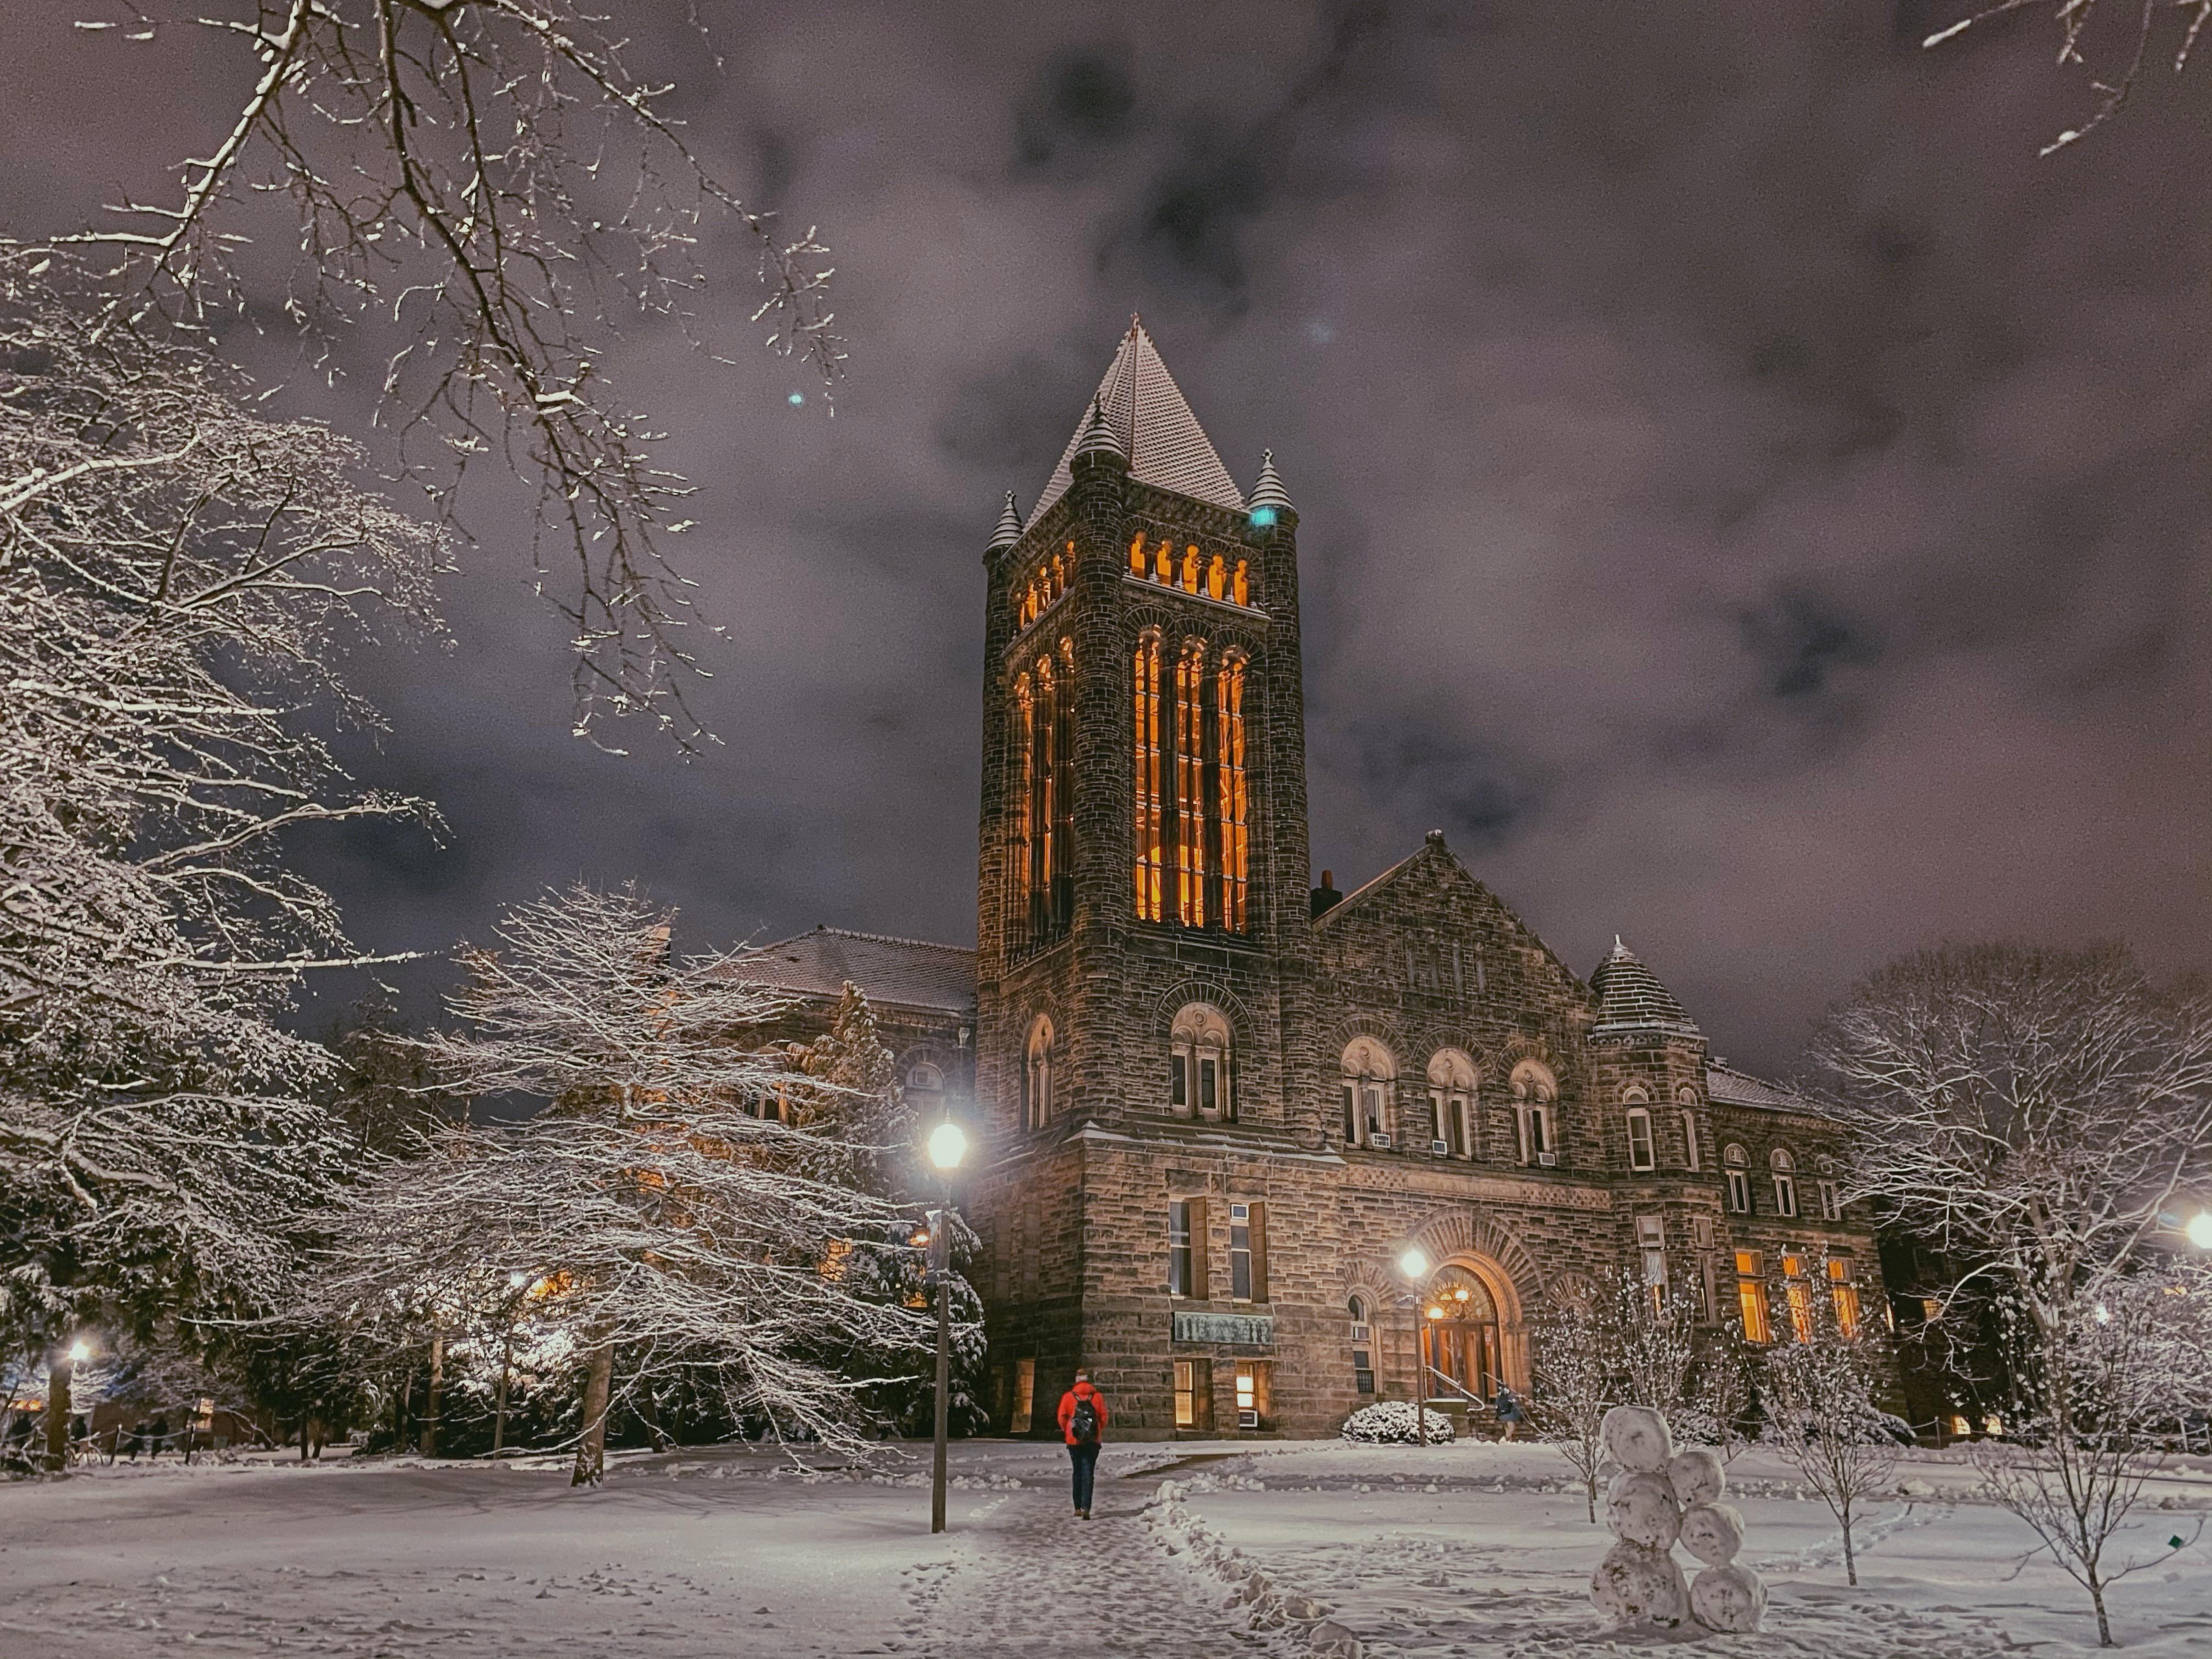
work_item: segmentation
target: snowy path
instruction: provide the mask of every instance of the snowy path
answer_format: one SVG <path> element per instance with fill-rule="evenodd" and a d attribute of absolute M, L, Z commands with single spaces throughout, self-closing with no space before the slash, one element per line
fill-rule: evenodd
<path fill-rule="evenodd" d="M 908 1625 L 922 1659 L 975 1659 L 975 1656 L 1020 1656 L 1130 1655 L 1152 1659 L 1226 1659 L 1268 1650 L 1262 1638 L 1231 1623 L 1221 1606 L 1218 1589 L 1170 1558 L 1139 1514 L 1159 1483 L 1157 1474 L 1126 1479 L 1102 1469 L 1090 1522 L 1073 1520 L 1065 1478 L 1000 1496 L 959 1518 L 955 1568 Z"/>

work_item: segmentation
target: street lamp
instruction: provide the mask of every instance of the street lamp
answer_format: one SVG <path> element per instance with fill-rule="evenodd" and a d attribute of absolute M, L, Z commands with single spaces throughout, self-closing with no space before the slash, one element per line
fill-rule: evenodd
<path fill-rule="evenodd" d="M 81 1339 L 72 1342 L 68 1351 L 68 1356 L 72 1364 L 82 1364 L 90 1357 L 90 1349 L 88 1344 Z"/>
<path fill-rule="evenodd" d="M 1430 1268 L 1429 1259 L 1419 1247 L 1410 1247 L 1400 1256 L 1398 1265 L 1402 1274 L 1414 1284 L 1416 1292 L 1415 1391 L 1417 1444 L 1425 1448 L 1427 1443 L 1425 1424 L 1425 1395 L 1426 1338 L 1421 1319 L 1424 1310 L 1420 1291 Z"/>
<path fill-rule="evenodd" d="M 2212 1250 L 2212 1210 L 2201 1210 L 2188 1220 L 2184 1230 L 2185 1236 L 2191 1245 L 2199 1249 Z"/>
<path fill-rule="evenodd" d="M 928 1237 L 930 1254 L 929 1279 L 936 1289 L 937 1329 L 932 1512 L 932 1534 L 945 1530 L 950 1374 L 950 1212 L 951 1177 L 968 1155 L 969 1140 L 960 1124 L 947 1119 L 932 1129 L 926 1144 L 927 1156 L 941 1177 L 942 1201 L 931 1218 Z"/>

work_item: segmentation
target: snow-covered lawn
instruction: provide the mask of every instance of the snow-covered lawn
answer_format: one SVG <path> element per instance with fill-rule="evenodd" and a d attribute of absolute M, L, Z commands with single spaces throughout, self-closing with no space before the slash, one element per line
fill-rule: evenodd
<path fill-rule="evenodd" d="M 1606 1547 L 1555 1454 L 1539 1447 L 1362 1448 L 1335 1444 L 1109 1446 L 1090 1526 L 1067 1518 L 1063 1458 L 1050 1446 L 988 1443 L 956 1448 L 951 1533 L 933 1540 L 919 1460 L 885 1478 L 799 1480 L 750 1448 L 619 1458 L 603 1491 L 572 1493 L 561 1467 L 396 1463 L 96 1469 L 61 1482 L 0 1486 L 0 1656 L 118 1659 L 175 1652 L 653 1659 L 761 1655 L 1141 1655 L 1154 1659 L 1301 1653 L 1349 1633 L 1371 1655 L 1558 1655 L 1675 1642 L 1606 1635 L 1585 1599 L 1589 1574 Z M 1845 1588 L 1832 1522 L 1780 1465 L 1754 1452 L 1731 1468 L 1732 1497 L 1747 1513 L 1747 1551 L 1774 1592 L 1766 1634 L 1698 1644 L 1755 1659 L 1851 1659 L 2090 1650 L 2086 1598 L 2045 1564 L 2014 1572 L 2026 1540 L 2009 1519 L 1964 1497 L 1972 1476 L 1957 1461 L 1917 1455 L 1899 1471 L 1910 1495 L 1878 1506 L 1865 1527 L 1860 1589 Z M 2168 1659 L 2212 1653 L 2212 1535 L 2114 1592 L 2116 1632 L 2130 1650 Z M 2138 1538 L 2187 1534 L 2212 1498 L 2212 1468 L 2166 1484 Z M 1259 1629 L 1231 1591 L 1257 1567 L 1275 1589 Z M 1181 1524 L 1154 1501 L 1163 1478 L 1176 1481 Z"/>

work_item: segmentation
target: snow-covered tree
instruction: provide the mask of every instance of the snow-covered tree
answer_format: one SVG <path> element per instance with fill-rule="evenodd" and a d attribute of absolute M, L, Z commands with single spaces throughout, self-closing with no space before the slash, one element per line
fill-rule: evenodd
<path fill-rule="evenodd" d="M 1892 1386 L 1893 1356 L 1885 1341 L 1859 1322 L 1846 1325 L 1846 1307 L 1831 1295 L 1808 1297 L 1801 1329 L 1792 1323 L 1790 1339 L 1770 1346 L 1762 1356 L 1768 1416 L 1765 1442 L 1800 1473 L 1835 1515 L 1842 1535 L 1848 1583 L 1856 1585 L 1854 1526 L 1865 1500 L 1890 1491 L 1899 1449 L 1878 1398 Z"/>
<path fill-rule="evenodd" d="M 678 1374 L 785 1435 L 860 1451 L 866 1391 L 884 1379 L 840 1363 L 860 1354 L 917 1366 L 933 1337 L 922 1310 L 857 1293 L 848 1267 L 855 1243 L 915 1225 L 912 1208 L 836 1176 L 894 1150 L 846 1135 L 834 1115 L 793 1110 L 794 1083 L 818 1101 L 832 1082 L 794 1070 L 788 1048 L 763 1040 L 790 1002 L 749 977 L 744 952 L 677 957 L 668 949 L 672 917 L 631 889 L 604 893 L 580 886 L 512 908 L 497 927 L 495 947 L 463 950 L 468 980 L 448 1000 L 464 1027 L 423 1041 L 433 1075 L 447 1088 L 482 1099 L 542 1102 L 535 1115 L 499 1127 L 454 1125 L 431 1132 L 421 1158 L 394 1164 L 346 1204 L 331 1298 L 343 1305 L 472 1306 L 472 1286 L 520 1271 L 549 1286 L 532 1317 L 566 1331 L 584 1358 L 585 1389 L 574 1474 L 580 1485 L 599 1479 L 618 1352 L 629 1368 L 619 1386 Z"/>
<path fill-rule="evenodd" d="M 1538 1438 L 1558 1448 L 1566 1458 L 1585 1492 L 1589 1521 L 1595 1525 L 1599 1470 L 1606 1457 L 1601 1432 L 1604 1415 L 1619 1399 L 1617 1340 L 1607 1308 L 1599 1298 L 1565 1298 L 1540 1311 L 1530 1325 L 1534 1393 L 1530 1409 Z"/>
<path fill-rule="evenodd" d="M 374 720 L 340 677 L 346 647 L 380 632 L 432 625 L 428 586 L 445 558 L 445 539 L 354 483 L 360 452 L 319 426 L 257 418 L 241 384 L 189 338 L 100 325 L 60 264 L 0 255 L 0 1339 L 37 1349 L 93 1316 L 143 1328 L 275 1279 L 289 1258 L 289 1219 L 319 1194 L 344 1150 L 312 1096 L 330 1058 L 278 1022 L 298 975 L 323 964 L 361 963 L 329 896 L 285 864 L 282 842 L 297 827 L 355 818 L 428 817 L 422 803 L 352 787 L 310 722 L 316 714 Z"/>
<path fill-rule="evenodd" d="M 786 234 L 707 168 L 665 108 L 673 88 L 630 69 L 629 6 L 556 0 L 131 0 L 131 24 L 86 19 L 119 52 L 194 52 L 193 33 L 239 54 L 242 94 L 228 123 L 181 166 L 174 195 L 128 203 L 59 243 L 109 258 L 120 317 L 148 301 L 173 319 L 248 307 L 266 318 L 277 302 L 302 329 L 369 339 L 386 364 L 381 404 L 410 474 L 447 501 L 466 469 L 491 458 L 539 486 L 538 563 L 570 566 L 548 582 L 574 641 L 578 729 L 589 732 L 600 716 L 648 709 L 688 740 L 696 731 L 682 702 L 690 588 L 663 556 L 661 538 L 684 528 L 687 486 L 654 458 L 657 434 L 617 390 L 609 363 L 624 319 L 685 331 L 711 362 L 729 359 L 700 316 L 714 276 L 750 267 L 758 283 L 744 303 L 773 351 L 804 358 L 826 390 L 842 361 L 825 301 L 830 270 L 812 230 Z M 287 268 L 246 268 L 250 238 L 271 232 L 271 220 Z M 709 74 L 714 55 L 703 39 L 691 60 Z"/>
<path fill-rule="evenodd" d="M 2172 1273 L 2190 1195 L 2212 1180 L 2212 1006 L 2201 982 L 2160 988 L 2118 946 L 2075 952 L 1992 945 L 1917 953 L 1869 976 L 1822 1029 L 1813 1054 L 1829 1078 L 1829 1109 L 1856 1134 L 1852 1195 L 1872 1200 L 1888 1224 L 1955 1273 L 1942 1304 L 1992 1302 L 2008 1342 L 2014 1424 L 2039 1443 L 2034 1455 L 1990 1468 L 1993 1491 L 2021 1494 L 2016 1512 L 2073 1518 L 2072 1566 L 2097 1604 L 2101 1638 L 2107 1640 L 2100 1549 L 2154 1447 L 2145 1413 L 2172 1412 L 2185 1391 L 2174 1323 L 2118 1315 L 2136 1306 L 2136 1288 Z"/>
<path fill-rule="evenodd" d="M 2030 1527 L 2047 1556 L 2088 1592 L 2101 1645 L 2114 1646 L 2106 1596 L 2113 1583 L 2164 1561 L 2203 1534 L 2202 1519 L 2186 1533 L 2126 1548 L 2121 1537 L 2141 1503 L 2146 1483 L 2163 1469 L 2183 1424 L 2212 1409 L 2212 1277 L 2197 1263 L 2177 1261 L 2149 1265 L 2136 1272 L 2104 1271 L 2080 1280 L 2055 1315 L 2051 1333 L 2029 1343 L 2016 1369 L 2017 1402 L 2007 1439 L 1978 1443 L 1974 1455 L 1985 1494 Z"/>
<path fill-rule="evenodd" d="M 1922 41 L 1924 47 L 1938 47 L 1996 18 L 2026 11 L 2045 13 L 2058 32 L 2057 61 L 2063 66 L 2082 70 L 2095 55 L 2104 66 L 2092 71 L 2090 113 L 2082 122 L 2057 134 L 2042 150 L 2045 156 L 2078 142 L 2118 114 L 2132 96 L 2147 67 L 2163 60 L 2177 76 L 2187 67 L 2202 30 L 2212 18 L 2212 0 L 2136 0 L 2107 5 L 2101 0 L 1978 0 Z"/>

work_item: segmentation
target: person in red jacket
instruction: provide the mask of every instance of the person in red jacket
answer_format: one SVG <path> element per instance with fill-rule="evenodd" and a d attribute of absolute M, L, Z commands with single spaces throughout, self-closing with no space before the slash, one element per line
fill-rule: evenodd
<path fill-rule="evenodd" d="M 1073 1385 L 1061 1398 L 1056 1416 L 1072 1460 L 1074 1517 L 1087 1521 L 1091 1516 L 1095 1468 L 1109 1414 L 1106 1402 L 1091 1382 L 1087 1370 L 1078 1369 Z"/>

